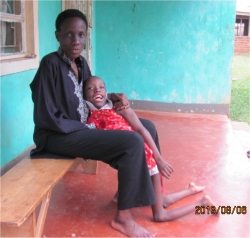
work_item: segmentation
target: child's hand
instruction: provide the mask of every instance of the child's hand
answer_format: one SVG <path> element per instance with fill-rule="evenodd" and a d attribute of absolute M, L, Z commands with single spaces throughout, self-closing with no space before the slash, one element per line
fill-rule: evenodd
<path fill-rule="evenodd" d="M 110 98 L 113 103 L 113 108 L 117 111 L 118 111 L 129 108 L 129 102 L 126 95 L 122 93 L 111 93 L 111 94 Z"/>
<path fill-rule="evenodd" d="M 158 169 L 161 174 L 168 179 L 169 179 L 172 172 L 174 171 L 172 166 L 162 159 L 159 160 L 155 162 L 157 162 Z"/>

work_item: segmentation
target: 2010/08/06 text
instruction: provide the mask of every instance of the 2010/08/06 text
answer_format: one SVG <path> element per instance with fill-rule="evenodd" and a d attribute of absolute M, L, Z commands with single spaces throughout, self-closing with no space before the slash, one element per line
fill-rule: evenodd
<path fill-rule="evenodd" d="M 243 215 L 247 214 L 247 207 L 245 206 L 209 206 L 196 206 L 195 209 L 195 214 L 198 215 L 211 214 L 216 215 L 221 214 L 226 215 L 239 214 L 237 215 L 243 214 Z"/>

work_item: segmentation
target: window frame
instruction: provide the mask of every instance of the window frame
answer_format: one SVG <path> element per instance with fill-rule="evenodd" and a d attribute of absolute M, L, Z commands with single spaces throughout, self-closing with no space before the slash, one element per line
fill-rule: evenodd
<path fill-rule="evenodd" d="M 22 0 L 24 3 L 24 16 L 25 20 L 24 27 L 24 33 L 25 35 L 24 40 L 23 53 L 4 56 L 1 56 L 0 61 L 1 68 L 0 73 L 1 76 L 12 74 L 29 70 L 38 68 L 39 64 L 39 42 L 38 35 L 39 37 L 38 30 L 38 0 L 30 0 L 28 1 Z"/>
<path fill-rule="evenodd" d="M 240 24 L 239 25 L 243 24 L 243 20 L 247 20 L 248 22 L 248 26 L 244 26 L 243 29 L 243 35 L 238 35 L 236 34 L 233 36 L 238 37 L 250 37 L 250 12 L 236 12 L 235 23 L 235 27 L 236 29 L 236 24 Z M 248 34 L 246 35 L 244 35 L 244 32 L 246 28 Z M 241 22 L 237 23 L 237 21 L 238 20 Z"/>

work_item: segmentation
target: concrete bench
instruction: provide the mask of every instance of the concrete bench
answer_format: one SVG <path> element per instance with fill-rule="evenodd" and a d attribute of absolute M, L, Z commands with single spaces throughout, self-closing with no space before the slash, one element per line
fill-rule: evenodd
<path fill-rule="evenodd" d="M 72 159 L 47 159 L 43 158 L 39 159 L 35 159 L 25 158 L 7 172 L 1 177 L 1 202 L 0 206 L 1 216 L 1 231 L 0 237 L 41 237 L 49 205 L 51 194 L 53 188 L 65 174 L 67 171 L 75 169 L 80 164 L 82 165 L 85 173 L 97 174 L 97 161 L 90 160 L 86 161 L 80 158 Z"/>

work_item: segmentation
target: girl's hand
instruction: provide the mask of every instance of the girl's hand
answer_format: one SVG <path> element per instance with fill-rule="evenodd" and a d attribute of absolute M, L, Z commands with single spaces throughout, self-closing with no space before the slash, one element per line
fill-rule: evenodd
<path fill-rule="evenodd" d="M 124 110 L 124 109 L 128 109 L 130 107 L 129 102 L 126 95 L 122 93 L 111 93 L 110 96 L 110 100 L 111 100 L 113 104 L 113 108 L 117 111 Z"/>
<path fill-rule="evenodd" d="M 159 172 L 165 177 L 168 179 L 169 179 L 172 172 L 174 171 L 172 166 L 162 159 L 160 159 L 156 161 L 158 168 Z"/>

